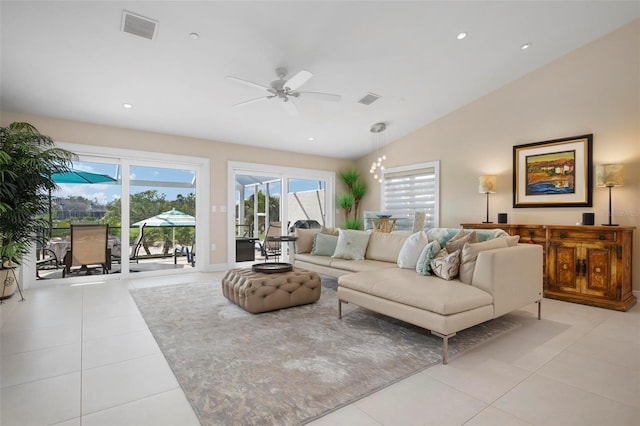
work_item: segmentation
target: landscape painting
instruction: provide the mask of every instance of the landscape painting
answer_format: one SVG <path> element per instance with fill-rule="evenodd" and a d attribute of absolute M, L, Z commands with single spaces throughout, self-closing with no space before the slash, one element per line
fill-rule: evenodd
<path fill-rule="evenodd" d="M 562 194 L 575 193 L 575 160 L 576 154 L 575 150 L 561 152 L 537 155 L 526 156 L 526 195 Z"/>
<path fill-rule="evenodd" d="M 592 152 L 593 134 L 513 146 L 513 207 L 592 207 Z"/>

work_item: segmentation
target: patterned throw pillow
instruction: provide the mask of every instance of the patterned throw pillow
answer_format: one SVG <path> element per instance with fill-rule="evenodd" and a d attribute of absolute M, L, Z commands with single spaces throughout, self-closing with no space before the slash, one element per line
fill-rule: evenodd
<path fill-rule="evenodd" d="M 457 250 L 444 257 L 436 258 L 432 260 L 431 265 L 432 270 L 435 275 L 446 280 L 451 280 L 455 278 L 458 274 L 459 268 L 459 255 L 460 251 Z"/>
<path fill-rule="evenodd" d="M 347 230 L 339 229 L 339 234 L 336 249 L 331 257 L 352 260 L 360 260 L 364 259 L 365 254 L 370 235 L 370 231 Z"/>
<path fill-rule="evenodd" d="M 416 272 L 421 275 L 431 275 L 431 262 L 441 250 L 440 245 L 437 240 L 428 243 L 422 251 L 418 259 L 416 266 Z"/>
<path fill-rule="evenodd" d="M 419 257 L 422 251 L 428 242 L 427 232 L 421 231 L 413 234 L 406 239 L 398 255 L 397 264 L 399 268 L 416 269 L 416 265 Z"/>
<path fill-rule="evenodd" d="M 337 244 L 338 240 L 338 236 L 320 233 L 315 233 L 312 249 L 310 254 L 320 256 L 331 256 L 334 254 Z"/>

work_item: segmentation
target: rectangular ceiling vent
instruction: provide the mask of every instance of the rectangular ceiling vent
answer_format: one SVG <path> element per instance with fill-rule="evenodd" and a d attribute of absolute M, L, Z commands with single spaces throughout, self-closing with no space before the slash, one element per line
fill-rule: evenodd
<path fill-rule="evenodd" d="M 142 16 L 123 10 L 122 23 L 122 31 L 134 35 L 148 39 L 153 40 L 157 31 L 158 22 Z"/>
<path fill-rule="evenodd" d="M 365 105 L 370 105 L 377 100 L 382 96 L 371 93 L 368 93 L 368 94 L 361 98 L 358 102 Z"/>

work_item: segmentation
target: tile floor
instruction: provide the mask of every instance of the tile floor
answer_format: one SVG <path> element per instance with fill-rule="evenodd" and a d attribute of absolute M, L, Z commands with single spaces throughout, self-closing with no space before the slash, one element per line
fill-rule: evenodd
<path fill-rule="evenodd" d="M 624 313 L 545 299 L 543 303 L 543 321 L 535 320 L 535 305 L 513 313 L 523 326 L 454 359 L 446 366 L 435 366 L 315 421 L 314 425 L 640 425 L 640 304 Z M 158 279 L 147 278 L 101 284 L 31 290 L 25 293 L 27 300 L 19 304 L 17 295 L 0 306 L 0 425 L 197 425 L 198 421 L 128 292 L 129 288 L 156 285 Z M 186 280 L 218 279 L 221 273 L 194 273 L 163 277 L 163 285 Z"/>

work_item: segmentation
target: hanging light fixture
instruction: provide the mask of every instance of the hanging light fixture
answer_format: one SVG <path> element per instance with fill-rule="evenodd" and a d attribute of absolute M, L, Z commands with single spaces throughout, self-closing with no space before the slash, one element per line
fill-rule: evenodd
<path fill-rule="evenodd" d="M 370 131 L 372 135 L 372 139 L 374 147 L 374 153 L 376 157 L 372 163 L 370 170 L 370 173 L 374 175 L 373 177 L 381 183 L 382 181 L 382 172 L 384 169 L 383 163 L 386 159 L 386 155 L 380 153 L 381 146 L 384 146 L 384 132 L 386 129 L 386 123 L 380 122 L 371 126 Z"/>

